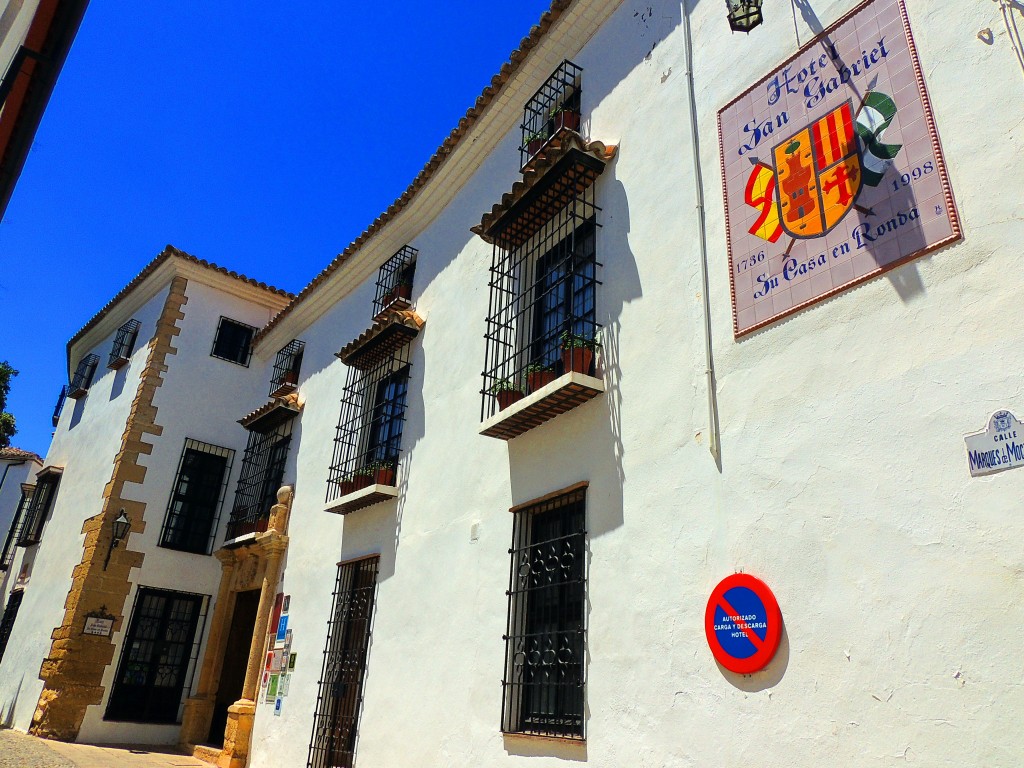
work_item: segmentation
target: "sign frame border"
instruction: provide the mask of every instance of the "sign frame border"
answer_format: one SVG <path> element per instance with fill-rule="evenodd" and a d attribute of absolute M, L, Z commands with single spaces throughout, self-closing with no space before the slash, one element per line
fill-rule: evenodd
<path fill-rule="evenodd" d="M 707 641 L 713 656 L 719 665 L 731 672 L 739 674 L 751 674 L 763 670 L 774 658 L 781 643 L 782 631 L 782 615 L 778 602 L 769 586 L 761 579 L 745 573 L 734 573 L 720 580 L 709 597 L 705 611 L 705 632 Z M 719 600 L 725 592 L 737 586 L 751 590 L 761 601 L 765 608 L 767 627 L 763 648 L 750 657 L 739 659 L 728 654 L 720 644 L 714 629 L 716 608 Z"/>

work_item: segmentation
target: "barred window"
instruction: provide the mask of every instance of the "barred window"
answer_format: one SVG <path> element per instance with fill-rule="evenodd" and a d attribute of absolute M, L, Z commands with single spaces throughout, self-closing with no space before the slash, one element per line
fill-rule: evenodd
<path fill-rule="evenodd" d="M 374 314 L 376 315 L 387 309 L 404 309 L 410 306 L 418 250 L 410 246 L 406 245 L 388 259 L 379 270 L 374 301 Z"/>
<path fill-rule="evenodd" d="M 266 531 L 271 508 L 276 502 L 277 493 L 281 486 L 291 440 L 294 412 L 288 412 L 283 421 L 266 425 L 264 429 L 252 429 L 244 455 L 233 506 L 226 533 L 226 541 L 250 533 Z"/>
<path fill-rule="evenodd" d="M 21 497 L 7 534 L 0 559 L 0 572 L 6 572 L 13 561 L 15 547 L 21 536 L 28 509 L 35 486 L 28 484 L 21 484 Z"/>
<path fill-rule="evenodd" d="M 527 103 L 524 108 L 523 119 L 521 124 L 522 140 L 520 147 L 521 166 L 525 167 L 532 158 L 539 153 L 549 139 L 563 131 L 579 132 L 581 123 L 582 69 L 570 61 L 564 60 L 561 64 Z"/>
<path fill-rule="evenodd" d="M 2 617 L 0 620 L 0 660 L 2 660 L 15 621 L 22 602 L 24 591 L 19 589 L 11 592 Z"/>
<path fill-rule="evenodd" d="M 68 388 L 65 384 L 61 389 L 52 416 L 52 426 L 57 427 L 59 423 L 59 419 L 68 393 Z"/>
<path fill-rule="evenodd" d="M 270 390 L 270 397 L 286 395 L 296 389 L 304 351 L 304 342 L 299 340 L 293 340 L 278 352 L 274 365 Z"/>
<path fill-rule="evenodd" d="M 51 509 L 60 479 L 60 473 L 50 472 L 44 475 L 39 475 L 17 542 L 17 546 L 29 546 L 39 543 L 44 525 Z"/>
<path fill-rule="evenodd" d="M 109 358 L 107 368 L 118 369 L 127 363 L 134 349 L 141 323 L 137 320 L 131 319 L 124 324 L 118 329 Z"/>
<path fill-rule="evenodd" d="M 584 704 L 585 700 L 586 595 L 585 486 L 580 486 L 514 510 L 510 573 L 506 647 L 506 665 L 503 687 L 502 731 L 581 740 L 585 738 Z"/>
<path fill-rule="evenodd" d="M 251 356 L 251 344 L 256 328 L 232 319 L 221 316 L 217 332 L 211 352 L 211 356 L 226 360 L 243 366 L 248 367 Z"/>
<path fill-rule="evenodd" d="M 86 394 L 91 386 L 93 379 L 99 360 L 98 356 L 94 354 L 90 354 L 80 360 L 68 388 L 67 397 L 74 399 L 78 399 Z"/>
<path fill-rule="evenodd" d="M 329 625 L 308 761 L 309 768 L 352 768 L 357 740 L 358 726 L 371 632 L 379 556 L 339 564 L 331 618 Z"/>
<path fill-rule="evenodd" d="M 186 439 L 161 533 L 160 546 L 200 554 L 209 554 L 212 548 L 218 516 L 223 500 L 234 454 L 232 450 L 190 439 Z"/>

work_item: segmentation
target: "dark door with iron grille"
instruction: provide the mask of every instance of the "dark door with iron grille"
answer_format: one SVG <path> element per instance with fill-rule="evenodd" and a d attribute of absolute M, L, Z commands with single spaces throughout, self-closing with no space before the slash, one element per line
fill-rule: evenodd
<path fill-rule="evenodd" d="M 352 768 L 353 764 L 374 601 L 374 597 L 379 558 L 374 557 L 340 565 L 334 600 L 333 616 L 329 629 L 309 760 L 310 768 Z"/>
<path fill-rule="evenodd" d="M 139 588 L 127 637 L 122 648 L 121 659 L 105 715 L 106 720 L 157 723 L 173 723 L 177 720 L 204 596 L 147 588 Z"/>
<path fill-rule="evenodd" d="M 0 660 L 2 660 L 13 626 L 23 598 L 23 591 L 19 590 L 11 593 L 4 611 L 2 619 L 0 619 Z"/>

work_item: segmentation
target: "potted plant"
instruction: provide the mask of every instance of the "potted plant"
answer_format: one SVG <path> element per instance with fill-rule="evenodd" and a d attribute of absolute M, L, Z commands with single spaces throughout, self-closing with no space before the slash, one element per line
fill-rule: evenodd
<path fill-rule="evenodd" d="M 537 391 L 546 385 L 552 382 L 556 377 L 555 371 L 551 366 L 540 363 L 530 363 L 526 369 L 526 379 L 528 391 L 532 393 Z"/>
<path fill-rule="evenodd" d="M 386 461 L 373 461 L 369 466 L 371 473 L 372 483 L 380 485 L 391 486 L 395 486 L 395 471 L 394 464 Z"/>
<path fill-rule="evenodd" d="M 354 486 L 354 490 L 360 490 L 373 484 L 373 475 L 374 473 L 369 464 L 362 467 L 356 471 L 353 477 Z"/>
<path fill-rule="evenodd" d="M 356 486 L 354 476 L 351 474 L 346 474 L 339 483 L 339 488 L 340 496 L 345 496 L 352 493 L 356 490 Z"/>
<path fill-rule="evenodd" d="M 397 298 L 405 299 L 407 301 L 411 299 L 412 281 L 407 279 L 402 279 L 396 286 L 392 299 Z"/>
<path fill-rule="evenodd" d="M 531 158 L 538 154 L 547 138 L 547 133 L 543 131 L 537 133 L 531 134 L 527 136 L 525 141 L 527 149 L 527 155 Z"/>
<path fill-rule="evenodd" d="M 590 338 L 564 330 L 561 336 L 562 360 L 565 372 L 571 371 L 589 374 L 591 369 L 594 353 L 599 344 L 597 338 Z"/>
<path fill-rule="evenodd" d="M 497 399 L 499 410 L 503 410 L 523 398 L 524 395 L 520 386 L 510 379 L 499 379 L 490 387 L 489 393 Z"/>
<path fill-rule="evenodd" d="M 564 128 L 573 131 L 578 131 L 580 122 L 580 115 L 578 111 L 567 107 L 563 104 L 554 107 L 550 112 L 549 116 L 553 123 L 553 132 L 557 133 Z"/>
<path fill-rule="evenodd" d="M 279 382 L 279 386 L 289 385 L 293 386 L 297 384 L 297 378 L 298 374 L 296 370 L 288 369 L 283 372 Z"/>

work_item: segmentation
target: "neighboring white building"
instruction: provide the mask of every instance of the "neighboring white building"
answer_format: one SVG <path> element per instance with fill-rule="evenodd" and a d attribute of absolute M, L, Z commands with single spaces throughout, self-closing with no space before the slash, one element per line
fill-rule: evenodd
<path fill-rule="evenodd" d="M 61 421 L 45 465 L 64 470 L 24 594 L 36 620 L 16 623 L 0 669 L 0 707 L 14 727 L 77 741 L 183 743 L 218 766 L 550 766 L 562 764 L 657 766 L 745 762 L 807 766 L 913 760 L 930 765 L 1016 765 L 1024 755 L 1013 726 L 1024 710 L 1015 641 L 1022 614 L 1024 434 L 1011 414 L 1024 414 L 1024 332 L 1014 321 L 1024 286 L 1012 247 L 1023 229 L 1012 190 L 1024 85 L 998 5 L 886 0 L 765 8 L 765 22 L 748 36 L 729 36 L 721 5 L 557 0 L 405 194 L 294 298 L 168 250 L 70 343 L 72 370 L 111 347 L 123 322 L 140 320 L 140 341 L 126 369 L 97 378 Z M 222 339 L 249 367 L 210 358 L 221 315 L 259 329 L 253 337 L 232 330 Z M 738 571 L 764 581 L 779 603 L 781 620 L 764 594 L 715 587 Z M 121 508 L 132 525 L 127 544 L 109 548 Z M 199 531 L 207 537 L 195 555 L 171 551 Z"/>

